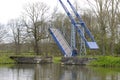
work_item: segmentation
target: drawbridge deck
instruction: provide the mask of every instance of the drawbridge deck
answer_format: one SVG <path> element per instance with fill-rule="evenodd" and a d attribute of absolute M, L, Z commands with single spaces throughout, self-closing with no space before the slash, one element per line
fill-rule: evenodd
<path fill-rule="evenodd" d="M 53 28 L 49 28 L 49 31 L 52 36 L 54 40 L 57 44 L 64 55 L 65 56 L 71 56 L 71 48 L 67 42 L 64 37 L 58 29 Z"/>

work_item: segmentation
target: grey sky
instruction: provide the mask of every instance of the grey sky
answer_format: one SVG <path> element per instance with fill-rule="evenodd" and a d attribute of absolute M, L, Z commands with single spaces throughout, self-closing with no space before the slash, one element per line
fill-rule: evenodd
<path fill-rule="evenodd" d="M 0 23 L 4 23 L 5 24 L 11 19 L 19 17 L 21 14 L 22 9 L 23 11 L 23 7 L 26 3 L 30 2 L 29 3 L 38 1 L 43 2 L 45 2 L 49 7 L 50 5 L 51 10 L 54 6 L 58 5 L 59 7 L 60 5 L 58 1 L 58 0 L 0 0 Z M 86 5 L 85 1 L 87 0 L 75 0 L 79 2 L 77 3 L 82 6 L 81 7 L 84 5 Z M 75 1 L 73 0 L 69 0 L 73 3 Z M 64 0 L 63 0 L 61 1 L 66 1 Z M 62 10 L 62 7 L 61 8 Z"/>

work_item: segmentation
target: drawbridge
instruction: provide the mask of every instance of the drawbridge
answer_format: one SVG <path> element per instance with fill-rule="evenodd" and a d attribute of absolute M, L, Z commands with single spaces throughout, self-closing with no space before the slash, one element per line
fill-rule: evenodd
<path fill-rule="evenodd" d="M 49 28 L 49 31 L 52 36 L 54 40 L 57 44 L 64 55 L 64 56 L 68 56 L 71 57 L 73 53 L 73 49 L 76 48 L 75 43 L 76 45 L 75 36 L 75 30 L 78 32 L 79 36 L 81 39 L 82 45 L 80 46 L 84 46 L 84 45 L 88 47 L 89 49 L 93 49 L 94 50 L 99 49 L 99 48 L 93 36 L 83 20 L 82 19 L 81 17 L 76 10 L 69 0 L 67 0 L 67 2 L 73 11 L 75 15 L 78 20 L 77 22 L 74 18 L 73 18 L 71 14 L 67 8 L 61 0 L 58 1 L 61 3 L 61 4 L 63 8 L 67 14 L 70 20 L 73 27 L 72 29 L 76 29 L 74 30 L 70 30 L 74 32 L 71 33 L 73 33 L 71 37 L 72 37 L 71 43 L 72 43 L 71 47 L 67 42 L 64 37 L 58 29 L 53 28 Z M 86 38 L 84 34 L 85 32 L 88 37 Z M 85 48 L 81 47 L 81 51 L 81 52 L 85 50 L 82 50 L 83 49 Z"/>
<path fill-rule="evenodd" d="M 68 43 L 67 42 L 64 37 L 58 29 L 53 28 L 49 28 L 49 31 L 52 36 L 54 40 L 55 41 L 62 52 L 64 56 L 69 56 L 70 58 L 72 50 Z"/>

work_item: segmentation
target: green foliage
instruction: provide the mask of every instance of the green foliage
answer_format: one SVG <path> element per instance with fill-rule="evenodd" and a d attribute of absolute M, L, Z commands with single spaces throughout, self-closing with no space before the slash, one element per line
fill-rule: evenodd
<path fill-rule="evenodd" d="M 119 67 L 120 65 L 120 57 L 106 56 L 100 56 L 102 57 L 98 57 L 98 59 L 94 61 L 91 62 L 90 65 L 96 66 L 109 67 Z"/>
<path fill-rule="evenodd" d="M 1 56 L 0 57 L 0 64 L 6 64 L 15 63 L 15 61 L 11 59 L 10 59 L 8 55 L 3 55 Z"/>
<path fill-rule="evenodd" d="M 54 57 L 53 60 L 54 63 L 60 63 L 61 61 L 61 57 Z"/>
<path fill-rule="evenodd" d="M 120 56 L 120 41 L 117 45 L 116 43 L 115 50 L 118 56 L 119 54 Z"/>
<path fill-rule="evenodd" d="M 22 53 L 18 55 L 13 54 L 12 56 L 17 56 L 17 57 L 35 57 L 36 55 L 34 53 Z M 38 55 L 37 56 L 38 56 Z"/>

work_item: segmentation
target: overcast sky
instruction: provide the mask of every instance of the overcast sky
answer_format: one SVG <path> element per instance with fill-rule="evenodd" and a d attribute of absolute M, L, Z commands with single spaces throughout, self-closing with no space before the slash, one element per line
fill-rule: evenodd
<path fill-rule="evenodd" d="M 54 6 L 59 5 L 60 5 L 58 1 L 59 0 L 0 0 L 0 23 L 4 23 L 5 24 L 11 19 L 12 19 L 16 18 L 20 16 L 23 9 L 23 6 L 28 3 L 40 1 L 41 2 L 47 3 L 46 4 L 51 7 L 51 10 Z M 78 1 L 81 6 L 85 5 L 85 1 L 84 3 L 85 0 L 78 0 Z M 75 0 L 70 0 L 72 2 Z M 66 0 L 61 0 L 64 1 Z"/>

